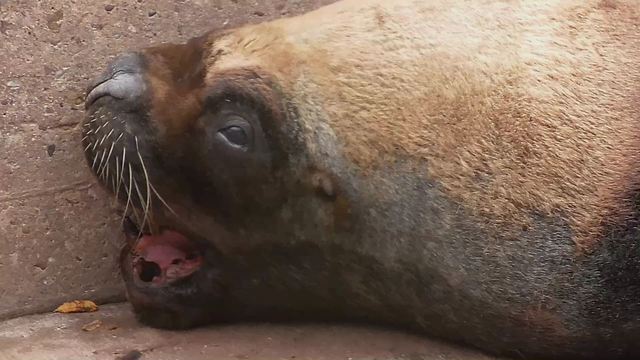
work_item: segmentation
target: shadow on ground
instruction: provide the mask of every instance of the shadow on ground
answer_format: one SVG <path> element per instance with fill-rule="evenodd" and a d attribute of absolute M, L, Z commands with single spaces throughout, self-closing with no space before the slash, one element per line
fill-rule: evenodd
<path fill-rule="evenodd" d="M 102 307 L 98 312 L 81 314 L 56 314 L 34 315 L 11 320 L 0 324 L 0 360 L 56 360 L 60 359 L 71 360 L 91 359 L 100 360 L 115 360 L 127 355 L 141 354 L 140 360 L 202 360 L 206 359 L 227 360 L 251 359 L 290 360 L 312 359 L 316 360 L 359 359 L 432 360 L 492 360 L 485 356 L 400 332 L 370 327 L 325 325 L 241 324 L 209 327 L 190 331 L 173 332 L 157 330 L 142 326 L 136 322 L 127 304 L 114 304 Z"/>

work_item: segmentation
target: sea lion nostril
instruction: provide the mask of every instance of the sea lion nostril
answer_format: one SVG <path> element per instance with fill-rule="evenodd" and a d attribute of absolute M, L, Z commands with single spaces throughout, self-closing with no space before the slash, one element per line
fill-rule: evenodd
<path fill-rule="evenodd" d="M 142 59 L 140 55 L 136 53 L 127 53 L 117 58 L 107 66 L 107 69 L 97 78 L 92 82 L 87 91 L 85 106 L 87 108 L 100 98 L 107 96 L 120 100 L 127 100 L 132 102 L 138 99 L 143 95 L 146 88 L 144 80 L 142 76 Z"/>
<path fill-rule="evenodd" d="M 137 73 L 127 73 L 121 72 L 106 80 L 98 85 L 89 92 L 86 99 L 86 105 L 87 107 L 91 105 L 98 99 L 102 97 L 107 96 L 120 100 L 127 100 L 134 101 L 142 96 L 145 90 L 145 84 L 141 75 Z"/>

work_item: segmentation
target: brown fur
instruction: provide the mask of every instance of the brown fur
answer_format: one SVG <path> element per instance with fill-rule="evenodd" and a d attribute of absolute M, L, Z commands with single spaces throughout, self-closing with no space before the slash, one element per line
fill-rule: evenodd
<path fill-rule="evenodd" d="M 204 262 L 199 270 L 175 285 L 159 287 L 147 284 L 160 265 L 142 272 L 124 247 L 121 268 L 131 302 L 140 320 L 157 327 L 182 328 L 229 320 L 323 319 L 360 320 L 399 325 L 501 354 L 582 359 L 637 359 L 640 328 L 640 247 L 636 246 L 640 233 L 639 110 L 640 3 L 634 0 L 475 0 L 345 0 L 305 15 L 206 35 L 182 45 L 158 46 L 118 58 L 92 87 L 83 134 L 86 159 L 102 183 L 118 194 L 116 183 L 129 177 L 127 195 L 117 195 L 133 207 L 138 228 L 154 234 L 170 229 L 189 239 Z M 244 140 L 226 137 L 233 126 L 245 126 Z"/>
<path fill-rule="evenodd" d="M 306 121 L 326 120 L 341 142 L 345 155 L 365 172 L 401 155 L 445 187 L 448 194 L 472 213 L 484 217 L 500 232 L 526 228 L 533 213 L 563 217 L 573 225 L 579 250 L 591 250 L 605 222 L 625 217 L 622 193 L 637 183 L 637 160 L 640 145 L 636 123 L 639 117 L 640 57 L 639 5 L 636 1 L 533 0 L 520 2 L 410 1 L 395 2 L 345 1 L 296 18 L 246 27 L 218 39 L 212 46 L 206 82 L 212 81 L 224 69 L 257 64 L 287 86 Z M 374 53 L 372 43 L 383 43 L 384 53 Z M 404 21 L 408 17 L 423 16 L 425 21 Z M 331 54 L 319 49 L 335 49 Z"/>
<path fill-rule="evenodd" d="M 152 116 L 161 132 L 165 132 L 170 136 L 177 136 L 184 131 L 184 127 L 202 112 L 202 73 L 204 69 L 198 65 L 202 57 L 202 38 L 198 38 L 185 45 L 174 45 L 152 48 L 147 51 L 147 71 L 149 84 L 152 90 L 151 99 Z M 180 71 L 185 68 L 196 70 L 184 76 Z"/>

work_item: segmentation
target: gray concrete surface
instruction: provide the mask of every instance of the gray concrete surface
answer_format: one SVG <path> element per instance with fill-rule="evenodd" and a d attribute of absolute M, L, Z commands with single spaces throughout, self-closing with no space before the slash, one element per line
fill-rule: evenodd
<path fill-rule="evenodd" d="M 0 360 L 86 360 L 115 360 L 137 350 L 142 355 L 141 360 L 195 360 L 214 359 L 218 360 L 265 359 L 295 359 L 332 360 L 345 359 L 450 360 L 491 360 L 486 356 L 403 333 L 382 329 L 354 326 L 318 325 L 248 324 L 212 327 L 183 332 L 170 332 L 141 327 L 134 321 L 127 305 L 118 304 L 105 306 L 95 313 L 79 314 L 52 314 L 28 316 L 0 323 Z M 102 324 L 92 331 L 85 331 L 81 329 L 97 320 Z"/>
<path fill-rule="evenodd" d="M 115 262 L 119 240 L 118 217 L 105 193 L 97 187 L 85 166 L 79 143 L 79 123 L 82 117 L 83 92 L 88 80 L 97 74 L 110 58 L 122 51 L 158 43 L 184 40 L 214 27 L 228 27 L 243 23 L 263 21 L 276 17 L 294 15 L 327 3 L 333 0 L 210 0 L 139 0 L 117 1 L 69 0 L 0 0 L 0 300 L 0 319 L 55 308 L 59 302 L 87 297 L 98 302 L 122 300 L 122 289 Z"/>

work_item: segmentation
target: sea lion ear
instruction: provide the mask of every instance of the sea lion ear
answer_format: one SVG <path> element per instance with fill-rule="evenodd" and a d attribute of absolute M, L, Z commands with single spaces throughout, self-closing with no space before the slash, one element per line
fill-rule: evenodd
<path fill-rule="evenodd" d="M 337 195 L 337 191 L 335 183 L 331 177 L 324 172 L 320 171 L 314 171 L 310 176 L 310 184 L 316 193 L 330 200 L 335 199 Z"/>

